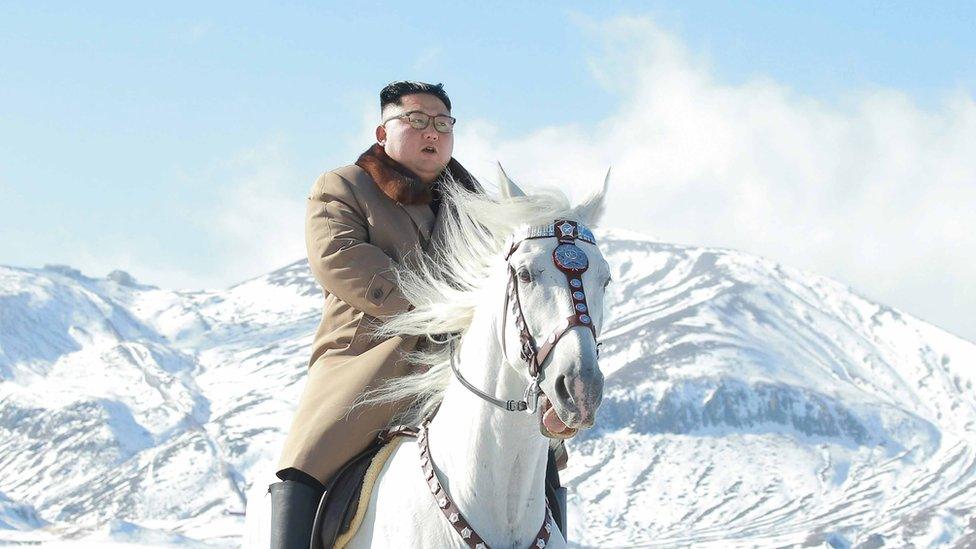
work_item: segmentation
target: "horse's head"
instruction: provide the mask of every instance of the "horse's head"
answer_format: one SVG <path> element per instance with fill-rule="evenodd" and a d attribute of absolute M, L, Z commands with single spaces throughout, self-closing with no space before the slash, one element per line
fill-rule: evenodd
<path fill-rule="evenodd" d="M 549 438 L 569 438 L 582 428 L 592 427 L 602 398 L 604 377 L 598 366 L 598 340 L 604 320 L 603 306 L 605 289 L 610 280 L 610 269 L 587 225 L 594 225 L 601 213 L 607 184 L 605 179 L 603 187 L 574 209 L 572 215 L 540 226 L 525 227 L 512 236 L 508 254 L 509 283 L 505 310 L 501 318 L 503 343 L 509 367 L 522 371 L 530 383 L 536 378 L 541 391 L 537 412 L 542 433 Z M 502 196 L 516 199 L 525 194 L 500 170 Z"/>

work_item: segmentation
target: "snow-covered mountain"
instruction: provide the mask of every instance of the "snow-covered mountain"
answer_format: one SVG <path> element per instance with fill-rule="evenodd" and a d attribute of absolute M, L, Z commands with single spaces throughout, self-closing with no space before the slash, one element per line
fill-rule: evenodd
<path fill-rule="evenodd" d="M 628 233 L 604 231 L 600 243 L 614 270 L 601 363 L 607 379 L 598 425 L 570 442 L 571 464 L 563 476 L 571 495 L 571 540 L 583 546 L 693 546 L 976 547 L 976 345 L 891 308 L 868 301 L 839 283 L 736 251 L 668 245 Z M 143 286 L 121 271 L 96 280 L 62 265 L 35 269 L 0 267 L 0 541 L 97 540 L 183 546 L 239 546 L 247 491 L 273 465 L 304 383 L 308 348 L 321 311 L 321 294 L 303 260 L 268 274 L 221 291 L 181 292 Z"/>

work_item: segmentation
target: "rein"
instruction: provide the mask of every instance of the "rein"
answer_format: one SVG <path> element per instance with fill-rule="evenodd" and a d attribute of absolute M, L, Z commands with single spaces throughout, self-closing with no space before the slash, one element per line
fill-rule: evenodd
<path fill-rule="evenodd" d="M 568 220 L 557 220 L 550 224 L 526 228 L 514 235 L 505 258 L 508 263 L 509 276 L 503 313 L 502 338 L 502 349 L 505 360 L 509 362 L 505 340 L 509 302 L 521 342 L 520 358 L 528 364 L 531 380 L 525 390 L 521 400 L 501 400 L 484 392 L 465 379 L 457 367 L 454 356 L 454 338 L 450 339 L 450 363 L 454 374 L 464 387 L 489 403 L 503 410 L 533 414 L 537 411 L 541 391 L 539 383 L 542 376 L 542 366 L 558 341 L 572 328 L 580 326 L 588 329 L 597 343 L 597 352 L 599 356 L 599 341 L 589 313 L 581 275 L 589 268 L 588 257 L 575 243 L 576 239 L 596 245 L 594 234 L 584 225 Z M 572 300 L 573 314 L 564 319 L 548 337 L 540 348 L 529 330 L 523 314 L 518 289 L 517 273 L 509 261 L 512 255 L 524 240 L 556 237 L 559 243 L 552 253 L 553 263 L 566 276 L 567 284 Z"/>

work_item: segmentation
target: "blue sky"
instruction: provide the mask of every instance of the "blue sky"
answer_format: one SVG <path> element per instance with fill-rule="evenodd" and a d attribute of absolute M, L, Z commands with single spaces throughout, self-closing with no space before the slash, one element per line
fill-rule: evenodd
<path fill-rule="evenodd" d="M 976 85 L 976 8 L 967 3 L 814 2 L 804 3 L 649 2 L 362 3 L 170 3 L 159 5 L 20 2 L 0 6 L 0 264 L 24 266 L 66 262 L 96 277 L 121 267 L 143 281 L 169 287 L 220 287 L 266 272 L 302 255 L 301 210 L 303 195 L 319 172 L 348 162 L 369 145 L 380 86 L 402 77 L 445 83 L 460 121 L 456 157 L 482 176 L 494 157 L 543 183 L 570 174 L 592 181 L 610 164 L 623 166 L 619 195 L 698 212 L 700 218 L 642 217 L 644 211 L 620 205 L 613 220 L 668 240 L 739 248 L 840 279 L 868 295 L 976 340 L 976 324 L 967 319 L 976 302 L 965 263 L 976 251 L 976 240 L 952 237 L 976 232 L 976 225 L 944 204 L 965 205 L 975 184 L 965 161 L 976 124 L 969 117 Z M 779 215 L 731 237 L 723 227 L 737 221 L 721 209 L 727 201 L 710 185 L 756 191 L 749 204 L 763 201 Z M 807 170 L 800 186 L 778 186 L 820 134 L 840 145 L 811 152 L 811 165 L 843 161 L 823 172 Z M 695 134 L 696 128 L 710 128 L 692 143 L 710 142 L 700 155 L 654 157 L 669 144 Z M 954 166 L 941 172 L 881 168 L 862 175 L 862 166 L 885 165 L 903 152 L 920 166 Z M 778 155 L 788 166 L 770 165 L 762 151 L 791 139 L 790 127 L 802 127 L 806 137 Z M 799 254 L 790 247 L 827 217 L 810 253 Z M 784 217 L 811 220 L 780 239 L 770 236 Z M 897 213 L 919 221 L 911 235 L 883 224 Z M 619 129 L 634 126 L 667 128 L 621 140 Z M 875 210 L 872 191 L 891 200 L 904 202 Z M 724 149 L 708 138 L 717 130 L 728 142 Z M 705 168 L 661 168 L 662 158 L 684 166 L 696 166 Z M 862 261 L 866 247 L 885 260 Z M 762 159 L 746 165 L 740 159 L 753 154 Z M 658 158 L 655 164 L 639 167 L 642 158 Z"/>

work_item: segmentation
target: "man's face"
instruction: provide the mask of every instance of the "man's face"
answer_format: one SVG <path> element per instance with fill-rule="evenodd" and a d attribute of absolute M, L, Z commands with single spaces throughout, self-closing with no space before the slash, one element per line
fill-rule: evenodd
<path fill-rule="evenodd" d="M 423 182 L 428 183 L 437 178 L 450 160 L 453 150 L 453 133 L 440 133 L 434 127 L 433 119 L 423 130 L 414 129 L 405 119 L 397 118 L 377 127 L 376 132 L 377 141 L 389 156 L 416 174 Z M 401 105 L 388 105 L 382 114 L 384 120 L 396 115 L 414 111 L 421 111 L 431 116 L 451 114 L 444 103 L 435 96 L 423 93 L 401 96 Z"/>

